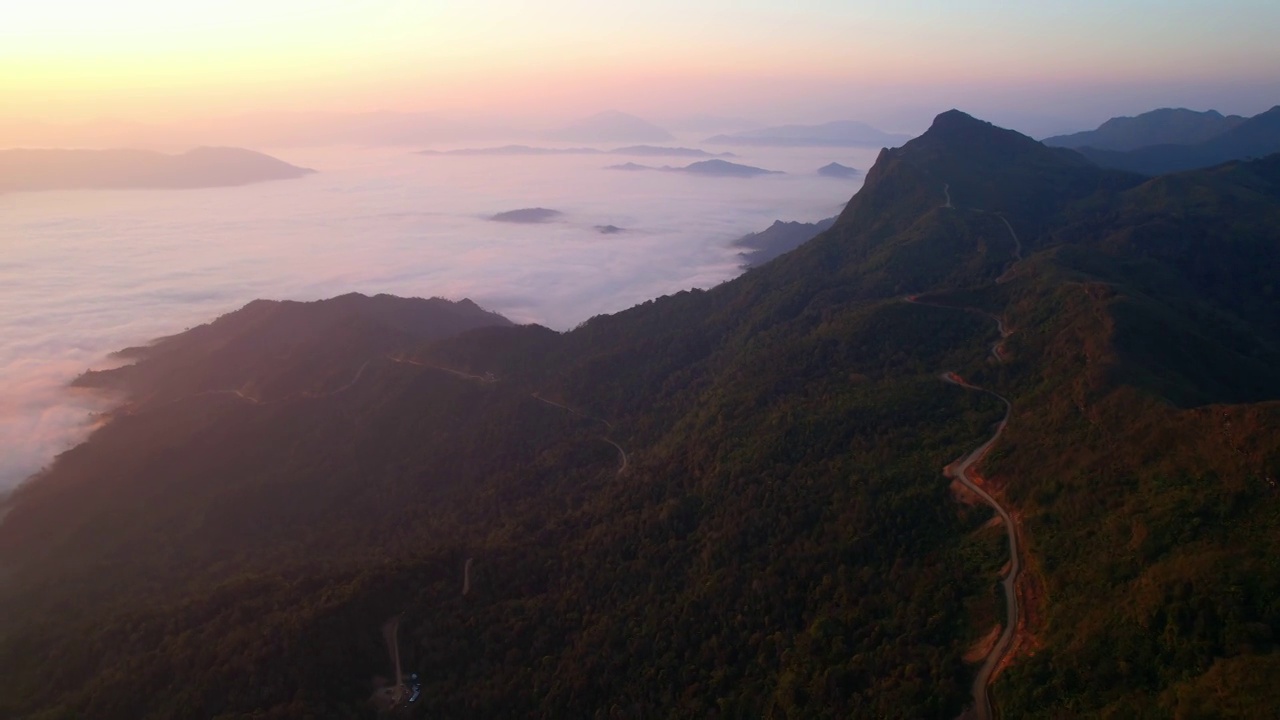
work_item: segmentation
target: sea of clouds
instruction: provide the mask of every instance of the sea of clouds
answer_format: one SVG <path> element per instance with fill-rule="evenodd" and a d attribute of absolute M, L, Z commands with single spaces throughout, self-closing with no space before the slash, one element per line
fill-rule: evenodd
<path fill-rule="evenodd" d="M 652 298 L 692 287 L 710 287 L 739 274 L 739 258 L 729 242 L 779 219 L 813 221 L 836 214 L 861 183 L 818 177 L 813 171 L 832 160 L 866 170 L 876 150 L 824 149 L 753 150 L 733 160 L 789 173 L 747 179 L 702 177 L 676 173 L 605 170 L 618 156 L 421 156 L 402 149 L 327 148 L 279 151 L 273 156 L 320 171 L 304 178 L 241 187 L 174 191 L 79 191 L 0 195 L 0 491 L 14 486 L 86 436 L 97 414 L 112 407 L 113 398 L 68 389 L 67 383 L 86 368 L 107 366 L 109 352 L 198 325 L 256 298 L 314 300 L 353 291 L 457 299 L 467 297 L 514 320 L 565 330 L 594 315 L 617 311 Z M 506 210 L 540 206 L 564 212 L 557 222 L 529 225 L 491 222 L 487 217 Z M 616 225 L 626 232 L 601 235 L 597 225 Z M 686 164 L 691 161 L 673 157 L 646 164 Z"/>

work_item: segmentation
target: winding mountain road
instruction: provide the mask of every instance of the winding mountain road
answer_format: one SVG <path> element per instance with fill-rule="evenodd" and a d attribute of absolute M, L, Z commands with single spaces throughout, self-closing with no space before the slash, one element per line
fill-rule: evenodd
<path fill-rule="evenodd" d="M 1005 627 L 973 680 L 973 702 L 979 720 L 992 720 L 995 715 L 991 702 L 991 678 L 1012 647 L 1015 631 L 1018 627 L 1018 592 L 1016 586 L 1021 568 L 1021 558 L 1019 554 L 1018 529 L 1008 511 L 974 480 L 973 466 L 978 464 L 1005 431 L 1012 408 L 1008 398 L 969 382 L 955 373 L 942 373 L 941 379 L 956 386 L 993 396 L 1005 404 L 1005 415 L 996 426 L 996 432 L 978 447 L 941 470 L 947 477 L 957 480 L 991 507 L 1005 524 L 1005 532 L 1009 538 L 1009 573 L 1000 581 L 1005 593 Z M 991 354 L 999 364 L 1004 360 L 1000 353 L 1000 348 L 1011 333 L 1001 318 L 976 307 L 957 307 L 949 305 L 934 305 L 929 302 L 922 302 L 915 295 L 906 297 L 905 302 L 981 314 L 994 321 L 1000 330 L 1000 338 L 991 347 Z"/>
<path fill-rule="evenodd" d="M 1015 584 L 1021 568 L 1017 534 L 1012 518 L 1003 506 L 974 480 L 972 473 L 973 466 L 983 459 L 1002 434 L 1007 424 L 1011 411 L 1011 403 L 1004 397 L 994 392 L 969 383 L 954 373 L 947 373 L 941 376 L 944 381 L 969 390 L 990 394 L 1000 400 L 1005 406 L 1005 413 L 999 422 L 993 435 L 983 444 L 945 469 L 944 474 L 957 480 L 995 510 L 1005 525 L 1010 552 L 1010 564 L 1008 572 L 1002 581 L 1006 607 L 1006 615 L 1004 628 L 996 643 L 988 654 L 973 682 L 972 691 L 980 720 L 991 720 L 994 716 L 990 698 L 989 687 L 993 673 L 1010 650 L 1019 615 Z"/>
<path fill-rule="evenodd" d="M 1003 434 L 1012 412 L 1012 405 L 1007 398 L 988 389 L 971 384 L 955 372 L 946 372 L 939 377 L 946 382 L 971 391 L 986 393 L 1000 400 L 1005 405 L 1005 412 L 990 438 L 966 455 L 944 468 L 945 475 L 958 481 L 994 510 L 1005 526 L 1010 556 L 1008 570 L 1001 582 L 1005 600 L 1006 614 L 1003 630 L 984 660 L 973 682 L 971 690 L 978 720 L 992 720 L 995 714 L 990 695 L 990 686 L 994 673 L 1012 649 L 1020 612 L 1016 588 L 1017 579 L 1021 570 L 1021 560 L 1017 530 L 1012 517 L 1005 507 L 975 481 L 973 469 L 987 454 Z M 978 313 L 995 322 L 1001 338 L 991 345 L 990 353 L 997 362 L 1003 362 L 1002 348 L 1005 341 L 1013 332 L 1006 327 L 1002 317 L 977 308 L 943 305 L 919 301 L 917 294 L 903 298 L 906 302 Z M 1023 260 L 1023 246 L 1010 222 L 1002 214 L 994 213 L 1003 222 L 1015 244 L 1014 260 L 995 282 L 1002 283 L 1008 279 L 1016 266 Z M 946 203 L 943 207 L 952 208 L 948 185 L 943 185 Z"/>
<path fill-rule="evenodd" d="M 996 512 L 1005 526 L 1010 554 L 1009 571 L 1002 581 L 1006 612 L 1004 628 L 997 641 L 987 655 L 971 686 L 978 720 L 991 720 L 994 716 L 989 689 L 992 676 L 1011 649 L 1019 615 L 1016 581 L 1021 568 L 1017 531 L 1010 514 L 996 499 L 975 481 L 972 472 L 973 466 L 983 459 L 1005 430 L 1012 408 L 1008 399 L 990 390 L 971 384 L 954 372 L 947 372 L 940 375 L 941 380 L 965 389 L 990 394 L 1005 404 L 1005 412 L 991 437 L 976 449 L 944 468 L 944 475 L 957 480 Z M 995 321 L 1001 337 L 991 347 L 990 352 L 997 362 L 1004 360 L 999 350 L 1010 333 L 999 316 L 973 308 L 947 306 L 921 302 L 916 296 L 908 296 L 906 302 L 978 313 Z"/>

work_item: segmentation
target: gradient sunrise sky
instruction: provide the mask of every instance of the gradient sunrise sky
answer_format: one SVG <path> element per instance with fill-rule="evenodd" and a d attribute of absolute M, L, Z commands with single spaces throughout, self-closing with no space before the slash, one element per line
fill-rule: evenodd
<path fill-rule="evenodd" d="M 1059 99 L 1064 108 L 1095 91 L 1147 110 L 1162 101 L 1253 114 L 1279 101 L 1280 49 L 1280 3 L 1273 0 L 1078 0 L 1074 2 L 791 0 L 651 0 L 629 3 L 576 0 L 443 2 L 430 0 L 43 0 L 35 2 L 4 1 L 0 31 L 0 118 L 72 122 L 104 118 L 168 123 L 195 116 L 290 110 L 322 111 L 421 110 L 455 114 L 512 113 L 525 117 L 563 118 L 613 107 L 657 117 L 703 112 L 751 114 L 768 119 L 826 119 L 888 104 L 951 106 L 976 92 L 980 103 L 1021 94 L 1032 107 Z"/>

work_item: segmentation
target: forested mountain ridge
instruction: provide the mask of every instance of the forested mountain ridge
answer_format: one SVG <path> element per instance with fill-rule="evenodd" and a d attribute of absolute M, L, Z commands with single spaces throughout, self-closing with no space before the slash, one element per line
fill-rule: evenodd
<path fill-rule="evenodd" d="M 1236 115 L 1225 116 L 1214 110 L 1199 112 L 1183 108 L 1162 108 L 1131 117 L 1113 117 L 1094 130 L 1044 138 L 1043 143 L 1050 147 L 1087 148 L 1124 152 L 1155 145 L 1186 145 L 1200 143 L 1222 134 L 1244 122 L 1246 118 Z"/>
<path fill-rule="evenodd" d="M 941 468 L 985 441 L 1004 409 L 996 399 L 939 381 L 950 370 L 1013 401 L 1008 428 L 980 466 L 988 489 L 1013 510 L 1024 551 L 1018 648 L 993 688 L 1001 716 L 1273 714 L 1280 618 L 1276 479 L 1280 471 L 1274 362 L 1280 185 L 1274 158 L 1144 181 L 951 111 L 921 137 L 882 155 L 833 228 L 779 259 L 715 288 L 663 297 L 560 334 L 538 327 L 481 327 L 447 339 L 403 338 L 364 355 L 342 350 L 343 339 L 375 335 L 363 319 L 329 345 L 309 393 L 289 389 L 267 403 L 220 392 L 224 378 L 141 363 L 128 389 L 182 388 L 190 394 L 116 418 L 17 494 L 0 532 L 0 713 L 20 717 L 364 717 L 371 675 L 388 672 L 376 627 L 403 611 L 405 663 L 423 677 L 422 714 L 445 717 L 953 717 L 971 701 L 966 651 L 1004 617 L 996 581 L 1008 552 L 985 507 L 956 503 Z M 290 377 L 293 363 L 268 352 L 246 355 L 240 378 Z M 472 593 L 459 591 L 465 558 L 475 558 Z"/>
<path fill-rule="evenodd" d="M 1256 159 L 1280 152 L 1280 105 L 1243 121 L 1201 142 L 1181 144 L 1159 143 L 1152 142 L 1132 150 L 1122 151 L 1082 147 L 1076 149 L 1097 165 L 1141 173 L 1149 176 L 1208 167 L 1233 160 Z"/>

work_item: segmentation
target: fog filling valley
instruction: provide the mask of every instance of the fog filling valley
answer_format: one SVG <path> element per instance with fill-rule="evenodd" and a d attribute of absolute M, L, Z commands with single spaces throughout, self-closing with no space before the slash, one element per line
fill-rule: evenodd
<path fill-rule="evenodd" d="M 256 298 L 312 300 L 353 292 L 468 299 L 519 322 L 536 322 L 562 331 L 594 316 L 685 289 L 711 287 L 742 272 L 733 240 L 782 220 L 814 221 L 837 214 L 862 181 L 819 177 L 815 169 L 833 161 L 866 170 L 879 149 L 819 148 L 747 149 L 730 160 L 788 173 L 747 179 L 606 170 L 619 156 L 421 156 L 404 149 L 325 149 L 265 150 L 285 161 L 320 171 L 305 178 L 238 187 L 190 190 L 64 191 L 0 195 L 0 396 L 0 491 L 11 488 L 86 436 L 97 414 L 112 408 L 112 398 L 67 388 L 80 371 L 110 365 L 108 353 L 207 322 Z M 535 206 L 563 212 L 552 222 L 529 224 L 491 222 L 493 214 Z M 687 158 L 649 158 L 645 164 L 684 166 Z M 622 231 L 604 234 L 597 227 L 613 225 Z"/>

